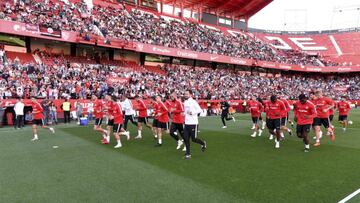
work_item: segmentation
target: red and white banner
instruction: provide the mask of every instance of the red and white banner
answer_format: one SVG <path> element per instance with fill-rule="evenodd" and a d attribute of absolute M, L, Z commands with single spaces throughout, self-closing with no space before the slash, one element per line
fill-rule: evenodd
<path fill-rule="evenodd" d="M 54 37 L 42 34 L 39 29 L 35 29 L 36 26 L 18 22 L 2 20 L 0 20 L 0 33 L 5 33 L 23 36 L 27 36 L 32 37 L 47 39 L 54 39 Z M 74 32 L 66 31 L 61 31 L 61 36 L 60 38 L 56 38 L 56 40 L 61 41 L 77 43 L 78 33 Z"/>
<path fill-rule="evenodd" d="M 61 30 L 57 30 L 50 27 L 46 28 L 48 27 L 40 27 L 39 29 L 41 34 L 44 35 L 54 37 L 61 38 Z"/>
<path fill-rule="evenodd" d="M 128 78 L 114 77 L 110 77 L 107 79 L 107 83 L 110 84 L 123 84 L 128 83 L 130 79 Z"/>
<path fill-rule="evenodd" d="M 31 31 L 33 31 L 38 32 L 39 30 L 39 26 L 38 25 L 26 24 L 25 26 L 26 30 Z"/>

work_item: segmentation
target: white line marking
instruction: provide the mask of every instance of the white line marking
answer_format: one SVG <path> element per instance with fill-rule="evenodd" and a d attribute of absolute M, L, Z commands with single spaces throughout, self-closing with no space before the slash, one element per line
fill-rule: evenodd
<path fill-rule="evenodd" d="M 337 203 L 345 203 L 346 202 L 355 196 L 360 193 L 360 187 L 359 189 L 349 195 Z"/>
<path fill-rule="evenodd" d="M 331 35 L 329 36 L 330 40 L 334 46 L 338 54 L 338 55 L 342 55 L 343 53 L 336 41 L 334 37 L 332 36 L 334 35 Z"/>

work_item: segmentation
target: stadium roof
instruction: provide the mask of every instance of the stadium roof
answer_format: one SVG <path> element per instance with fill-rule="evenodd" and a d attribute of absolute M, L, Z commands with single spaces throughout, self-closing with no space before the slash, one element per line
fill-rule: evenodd
<path fill-rule="evenodd" d="M 164 4 L 174 5 L 188 9 L 195 9 L 202 8 L 203 11 L 206 12 L 218 14 L 222 16 L 226 16 L 238 18 L 248 18 L 252 16 L 274 0 L 226 0 L 228 1 L 220 0 L 155 0 Z"/>

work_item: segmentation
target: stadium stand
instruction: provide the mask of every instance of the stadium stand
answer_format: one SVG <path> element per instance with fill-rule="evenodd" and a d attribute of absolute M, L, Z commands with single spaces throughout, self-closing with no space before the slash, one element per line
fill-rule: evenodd
<path fill-rule="evenodd" d="M 13 1 L 5 1 L 1 3 L 0 19 L 17 21 L 29 24 L 35 24 L 41 27 L 51 28 L 55 30 L 65 30 L 78 32 L 83 41 L 96 42 L 96 36 L 119 39 L 125 41 L 132 41 L 163 46 L 213 54 L 217 54 L 248 59 L 300 65 L 305 65 L 320 66 L 325 64 L 329 66 L 336 66 L 338 63 L 322 59 L 319 55 L 309 55 L 304 52 L 290 52 L 279 49 L 275 49 L 267 43 L 255 38 L 246 35 L 226 33 L 220 30 L 211 29 L 196 23 L 177 20 L 170 20 L 158 17 L 148 12 L 144 12 L 137 10 L 127 11 L 124 6 L 120 7 L 107 7 L 96 5 L 89 11 L 85 3 L 78 2 L 67 5 L 60 1 L 40 1 L 30 0 L 28 1 L 18 1 L 14 4 Z"/>

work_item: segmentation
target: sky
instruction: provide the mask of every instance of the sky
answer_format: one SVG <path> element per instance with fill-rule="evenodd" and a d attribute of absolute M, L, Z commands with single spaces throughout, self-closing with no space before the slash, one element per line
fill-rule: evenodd
<path fill-rule="evenodd" d="M 270 30 L 301 31 L 314 31 L 334 29 L 342 29 L 347 28 L 360 27 L 360 0 L 275 0 L 249 19 L 249 27 Z"/>

